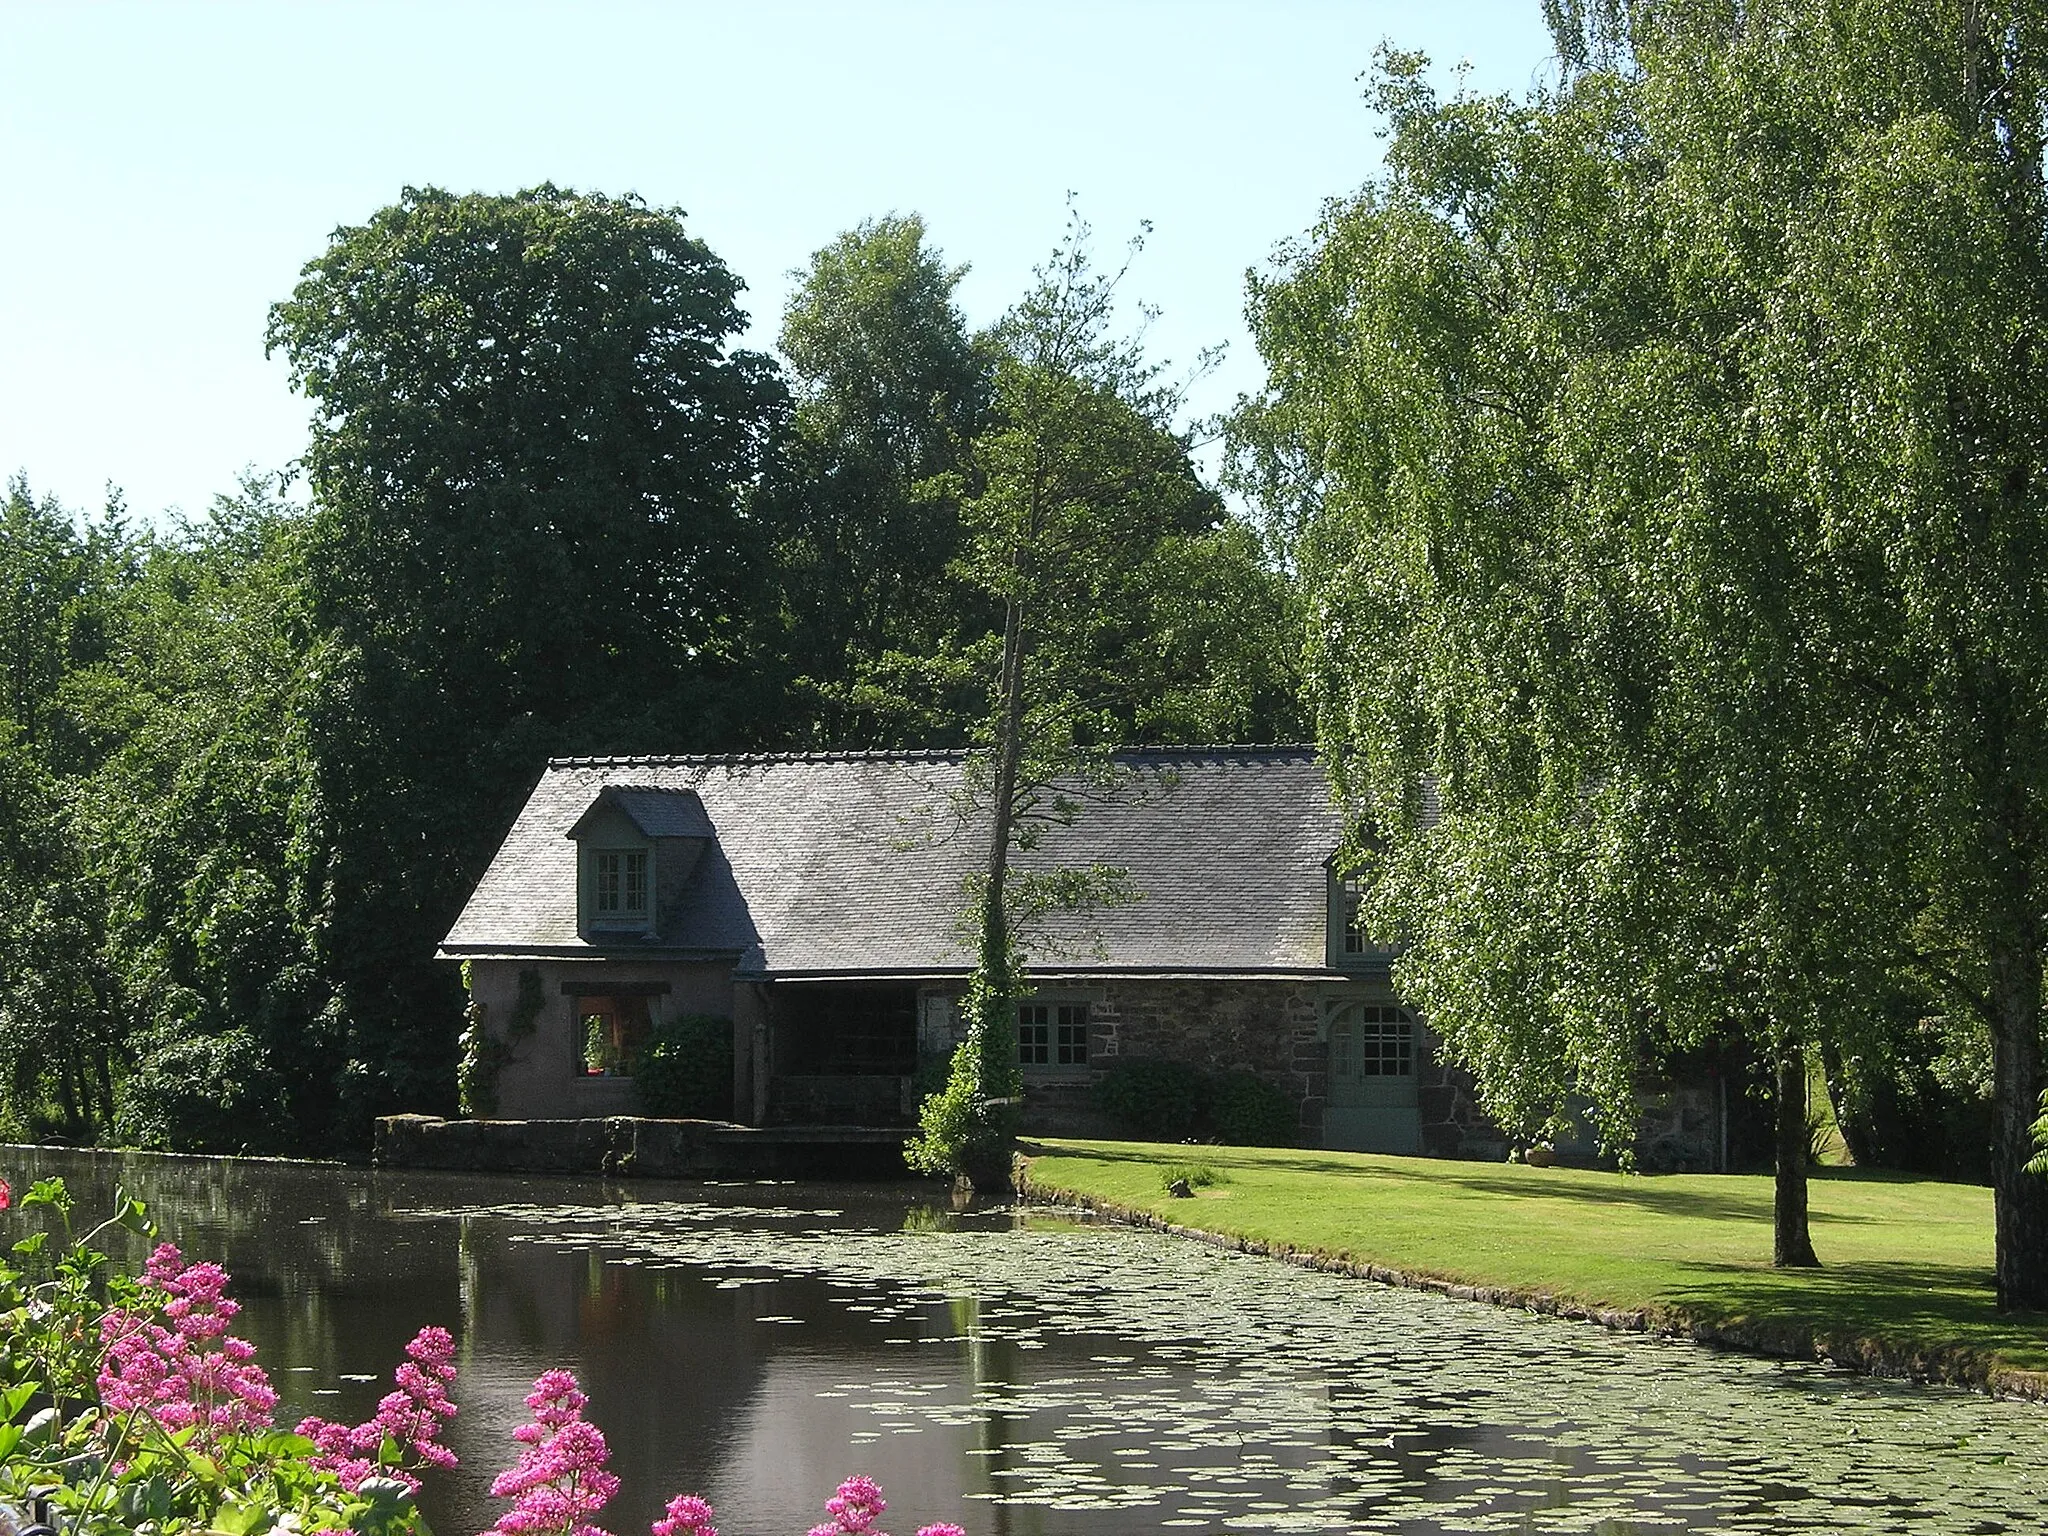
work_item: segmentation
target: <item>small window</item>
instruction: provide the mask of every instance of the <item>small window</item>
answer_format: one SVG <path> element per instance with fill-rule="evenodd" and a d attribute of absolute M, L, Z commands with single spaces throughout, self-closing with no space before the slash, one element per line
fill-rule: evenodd
<path fill-rule="evenodd" d="M 1080 1068 L 1088 1065 L 1089 1006 L 1085 1003 L 1029 1003 L 1018 1006 L 1018 1044 L 1020 1065 L 1029 1067 Z"/>
<path fill-rule="evenodd" d="M 1020 1064 L 1027 1066 L 1045 1066 L 1051 1063 L 1051 1028 L 1048 1018 L 1048 1009 L 1042 1005 L 1024 1005 L 1019 1008 L 1018 1038 Z"/>
<path fill-rule="evenodd" d="M 1364 892 L 1362 875 L 1352 874 L 1341 877 L 1339 891 L 1342 904 L 1343 934 L 1343 952 L 1347 955 L 1363 955 L 1367 950 L 1367 940 L 1362 925 L 1361 912 Z"/>
<path fill-rule="evenodd" d="M 1374 1004 L 1352 1004 L 1331 1021 L 1328 1033 L 1329 1070 L 1333 1079 L 1355 1082 L 1359 1079 L 1405 1078 L 1414 1076 L 1414 1020 L 1400 1007 Z"/>
<path fill-rule="evenodd" d="M 592 911 L 598 919 L 644 919 L 648 910 L 648 854 L 644 851 L 598 851 L 593 856 L 592 892 Z"/>
<path fill-rule="evenodd" d="M 577 999 L 578 1039 L 577 1076 L 632 1076 L 636 1059 L 650 1032 L 649 1002 L 644 997 L 586 997 Z"/>

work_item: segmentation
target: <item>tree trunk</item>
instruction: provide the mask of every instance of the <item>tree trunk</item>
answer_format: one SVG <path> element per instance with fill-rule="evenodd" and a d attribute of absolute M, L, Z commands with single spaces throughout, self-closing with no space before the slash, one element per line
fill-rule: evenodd
<path fill-rule="evenodd" d="M 2048 1178 L 2025 1171 L 2033 1152 L 2032 1125 L 2039 1112 L 2042 1072 L 2040 1025 L 2042 970 L 2039 948 L 2016 938 L 1994 945 L 1989 958 L 1997 1140 L 1993 1148 L 1992 1168 L 1995 1211 L 1997 1304 L 2001 1310 L 2048 1310 Z"/>
<path fill-rule="evenodd" d="M 979 962 L 985 969 L 1001 960 L 1006 972 L 1009 943 L 1005 890 L 1008 855 L 1014 830 L 1016 789 L 1021 749 L 1022 704 L 1021 603 L 1014 595 L 1007 605 L 1000 685 L 1001 701 L 995 755 L 991 835 L 986 868 L 987 889 L 983 903 L 983 929 Z"/>
<path fill-rule="evenodd" d="M 1017 1105 L 998 1103 L 1014 1096 L 1016 1048 L 1011 1021 L 1015 985 L 1006 898 L 1007 864 L 1014 832 L 1018 777 L 1022 753 L 1024 629 L 1022 592 L 1013 590 L 1007 603 L 1000 678 L 990 830 L 976 984 L 969 993 L 975 1004 L 966 1048 L 973 1052 L 975 1100 L 984 1132 L 967 1147 L 959 1171 L 973 1193 L 995 1197 L 1010 1189 L 1012 1142 L 1008 1129 L 1015 1124 Z M 1013 559 L 1019 572 L 1026 556 L 1021 540 Z"/>
<path fill-rule="evenodd" d="M 1816 1267 L 1820 1264 L 1811 1243 L 1808 1204 L 1808 1173 L 1807 1068 L 1803 1052 L 1795 1047 L 1784 1048 L 1777 1061 L 1775 1103 L 1776 1156 L 1773 1263 L 1775 1267 Z"/>

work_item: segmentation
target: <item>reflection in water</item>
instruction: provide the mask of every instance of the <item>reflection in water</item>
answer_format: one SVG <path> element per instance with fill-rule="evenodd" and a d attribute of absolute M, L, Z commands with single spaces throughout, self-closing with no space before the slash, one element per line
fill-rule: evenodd
<path fill-rule="evenodd" d="M 444 1536 L 479 1530 L 495 1517 L 487 1482 L 508 1461 L 532 1378 L 554 1364 L 579 1373 L 625 1486 L 606 1523 L 621 1534 L 644 1530 L 671 1492 L 705 1492 L 731 1536 L 804 1530 L 841 1477 L 865 1470 L 890 1493 L 889 1529 L 957 1518 L 978 1536 L 1186 1529 L 1585 1532 L 1822 1530 L 2035 1531 L 2048 1524 L 2044 1410 L 1646 1340 L 1312 1274 L 1145 1234 L 996 1215 L 942 1216 L 907 1203 L 904 1191 L 812 1186 L 715 1186 L 397 1174 L 304 1165 L 4 1150 L 0 1172 L 19 1178 L 65 1173 L 87 1211 L 108 1204 L 117 1176 L 142 1193 L 189 1254 L 225 1259 L 247 1308 L 241 1320 L 285 1399 L 279 1418 L 367 1416 L 414 1329 L 440 1322 L 460 1340 L 456 1474 L 429 1484 L 429 1516 Z"/>

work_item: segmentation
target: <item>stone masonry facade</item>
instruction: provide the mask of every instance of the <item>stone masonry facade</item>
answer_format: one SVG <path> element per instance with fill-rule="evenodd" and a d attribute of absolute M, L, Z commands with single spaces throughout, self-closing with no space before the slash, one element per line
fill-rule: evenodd
<path fill-rule="evenodd" d="M 1300 1107 L 1300 1141 L 1313 1146 L 1320 1133 L 1327 1051 L 1318 1038 L 1319 992 L 1313 983 L 1285 981 L 1205 980 L 1113 980 L 1083 985 L 1043 984 L 1032 993 L 1034 1001 L 1085 1001 L 1089 1006 L 1089 1062 L 1085 1069 L 1027 1069 L 1025 1130 L 1041 1134 L 1114 1135 L 1117 1131 L 1091 1104 L 1091 1090 L 1121 1059 L 1154 1058 L 1181 1061 L 1208 1073 L 1249 1072 L 1286 1092 Z"/>

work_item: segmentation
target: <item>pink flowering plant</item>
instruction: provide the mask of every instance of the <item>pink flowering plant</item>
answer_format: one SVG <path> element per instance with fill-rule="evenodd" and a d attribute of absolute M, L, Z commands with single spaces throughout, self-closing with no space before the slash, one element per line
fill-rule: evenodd
<path fill-rule="evenodd" d="M 0 1179 L 0 1211 L 47 1212 L 46 1225 L 12 1243 L 0 1268 L 0 1504 L 46 1508 L 61 1530 L 83 1536 L 147 1530 L 253 1536 L 274 1532 L 352 1531 L 364 1536 L 419 1536 L 427 1530 L 415 1504 L 419 1468 L 454 1464 L 439 1435 L 452 1415 L 453 1341 L 444 1329 L 426 1328 L 413 1340 L 392 1392 L 364 1425 L 338 1426 L 308 1419 L 296 1435 L 273 1427 L 277 1397 L 250 1344 L 230 1331 L 240 1305 L 229 1296 L 230 1276 L 217 1263 L 188 1261 L 174 1245 L 161 1242 L 142 1202 L 117 1194 L 115 1215 L 81 1236 L 72 1232 L 72 1200 L 60 1179 L 37 1182 L 18 1200 Z M 140 1275 L 126 1275 L 96 1243 L 117 1226 L 155 1244 Z"/>
<path fill-rule="evenodd" d="M 0 1212 L 46 1210 L 52 1223 L 15 1241 L 0 1268 L 0 1505 L 46 1509 L 66 1536 L 110 1536 L 145 1530 L 160 1536 L 280 1536 L 339 1531 L 364 1536 L 428 1536 L 416 1503 L 423 1472 L 457 1464 L 441 1437 L 454 1416 L 455 1341 L 442 1327 L 420 1329 L 374 1414 L 356 1425 L 305 1417 L 291 1433 L 272 1424 L 278 1398 L 249 1343 L 229 1331 L 240 1310 L 221 1265 L 188 1261 L 176 1246 L 162 1241 L 142 1202 L 117 1193 L 117 1213 L 82 1236 L 73 1235 L 70 1197 L 61 1179 L 38 1182 L 21 1198 L 0 1178 Z M 484 1536 L 611 1536 L 594 1520 L 620 1489 L 603 1432 L 585 1416 L 588 1400 L 569 1371 L 542 1373 L 525 1400 L 531 1419 L 513 1431 L 518 1457 L 490 1486 L 509 1506 Z M 888 1505 L 873 1479 L 857 1475 L 840 1484 L 810 1536 L 885 1536 L 876 1523 Z M 712 1508 L 702 1497 L 681 1494 L 650 1527 L 650 1536 L 717 1536 Z M 140 1275 L 124 1274 L 95 1243 L 117 1226 L 154 1244 Z M 917 1536 L 966 1536 L 958 1525 L 934 1523 Z"/>

